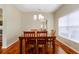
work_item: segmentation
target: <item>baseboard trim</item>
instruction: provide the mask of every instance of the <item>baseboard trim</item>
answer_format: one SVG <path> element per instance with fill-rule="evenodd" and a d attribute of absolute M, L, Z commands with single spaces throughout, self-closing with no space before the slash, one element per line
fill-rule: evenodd
<path fill-rule="evenodd" d="M 11 50 L 11 49 L 15 47 L 15 45 L 20 41 L 18 40 L 17 40 L 11 44 L 6 48 L 2 48 L 2 54 L 9 54 L 7 52 Z"/>
<path fill-rule="evenodd" d="M 56 44 L 58 44 L 66 53 L 71 54 L 79 54 L 79 52 L 66 44 L 65 43 L 58 40 L 56 40 Z"/>
<path fill-rule="evenodd" d="M 17 40 L 13 42 L 7 46 L 6 47 L 2 47 L 2 49 L 6 49 L 10 47 L 12 45 L 18 41 L 18 38 Z"/>

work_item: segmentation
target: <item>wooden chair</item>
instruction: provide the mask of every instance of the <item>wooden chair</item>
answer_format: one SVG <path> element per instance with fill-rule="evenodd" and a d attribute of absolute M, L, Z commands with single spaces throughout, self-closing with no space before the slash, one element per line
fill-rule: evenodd
<path fill-rule="evenodd" d="M 37 37 L 46 37 L 48 33 L 46 32 L 48 31 L 38 31 L 37 33 Z"/>
<path fill-rule="evenodd" d="M 35 45 L 36 41 L 31 39 L 30 39 L 28 40 L 27 41 L 27 45 L 28 43 L 27 48 L 29 49 L 29 53 L 33 53 L 32 52 L 34 53 Z M 35 37 L 35 32 L 30 32 L 26 31 L 28 32 L 24 32 L 24 37 Z"/>
<path fill-rule="evenodd" d="M 35 32 L 25 31 L 24 33 L 24 37 L 35 37 Z"/>
<path fill-rule="evenodd" d="M 39 51 L 39 52 L 43 51 L 43 53 L 44 53 L 46 42 L 46 40 L 44 39 L 39 39 L 37 45 L 38 43 Z M 37 37 L 47 37 L 47 31 L 38 31 L 37 33 Z"/>
<path fill-rule="evenodd" d="M 51 36 L 56 36 L 56 31 L 55 30 L 51 30 Z"/>

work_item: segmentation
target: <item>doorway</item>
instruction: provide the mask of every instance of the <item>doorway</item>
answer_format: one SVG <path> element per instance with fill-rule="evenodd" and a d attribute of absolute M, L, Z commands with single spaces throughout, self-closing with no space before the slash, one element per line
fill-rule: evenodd
<path fill-rule="evenodd" d="M 0 10 L 0 53 L 2 50 L 1 51 L 2 47 L 2 33 L 3 29 L 2 31 L 3 23 L 3 12 L 1 7 Z"/>

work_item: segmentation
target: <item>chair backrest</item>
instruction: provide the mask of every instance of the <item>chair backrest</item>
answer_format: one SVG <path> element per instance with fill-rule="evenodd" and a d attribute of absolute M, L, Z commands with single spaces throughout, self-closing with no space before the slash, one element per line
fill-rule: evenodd
<path fill-rule="evenodd" d="M 28 32 L 24 32 L 24 37 L 35 37 L 35 32 L 30 32 L 26 31 Z"/>
<path fill-rule="evenodd" d="M 51 32 L 51 36 L 56 36 L 56 31 L 52 30 Z"/>
<path fill-rule="evenodd" d="M 37 33 L 37 37 L 47 37 L 47 31 L 38 31 Z"/>

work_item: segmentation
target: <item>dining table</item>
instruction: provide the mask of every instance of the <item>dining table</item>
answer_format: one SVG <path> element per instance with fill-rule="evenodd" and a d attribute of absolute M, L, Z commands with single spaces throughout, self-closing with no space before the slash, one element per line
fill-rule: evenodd
<path fill-rule="evenodd" d="M 54 54 L 55 52 L 55 41 L 56 37 L 54 36 L 49 36 L 45 37 L 19 37 L 20 45 L 20 53 L 22 54 L 23 47 L 23 43 L 21 42 L 26 41 L 30 39 L 34 39 L 36 42 L 36 49 L 35 47 L 36 51 L 36 54 L 38 54 L 38 39 L 45 39 L 46 41 L 46 47 L 47 45 L 46 50 L 48 46 L 47 41 L 48 42 L 50 43 L 49 47 L 50 45 L 51 47 L 51 42 L 52 42 L 53 52 Z M 26 46 L 26 43 L 25 44 Z M 25 50 L 26 50 L 26 49 L 25 48 Z"/>
<path fill-rule="evenodd" d="M 35 42 L 36 48 L 36 54 L 38 54 L 38 40 L 41 39 L 45 39 L 46 41 L 46 46 L 48 46 L 47 42 L 48 43 L 51 43 L 49 44 L 50 48 L 52 44 L 53 49 L 53 53 L 55 53 L 55 44 L 56 36 L 50 34 L 49 35 L 47 31 L 39 31 L 35 29 L 34 30 L 28 31 L 24 31 L 24 36 L 19 37 L 20 45 L 20 52 L 22 55 L 23 46 L 23 41 L 26 42 L 26 41 L 31 39 L 34 40 L 35 40 L 36 44 Z M 24 43 L 25 46 L 27 44 L 25 43 Z M 38 36 L 38 34 L 39 34 L 39 35 Z M 47 47 L 46 48 L 47 50 Z M 26 50 L 26 49 L 25 48 L 25 50 Z"/>

